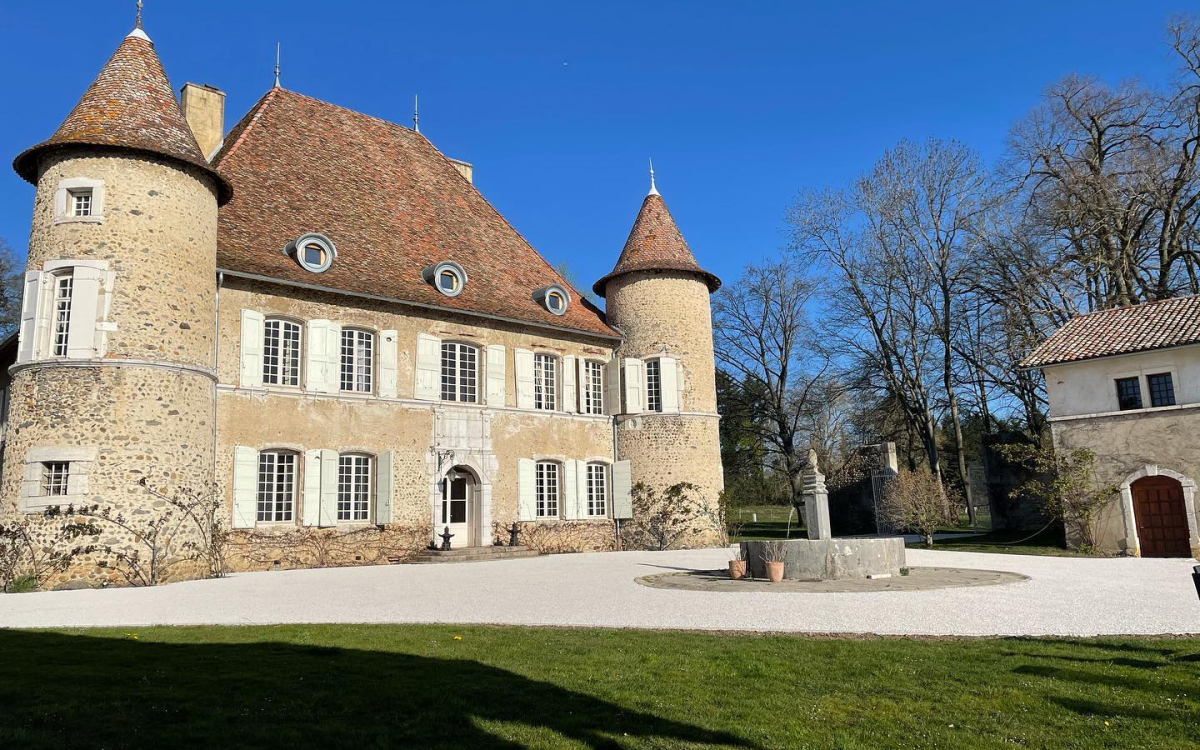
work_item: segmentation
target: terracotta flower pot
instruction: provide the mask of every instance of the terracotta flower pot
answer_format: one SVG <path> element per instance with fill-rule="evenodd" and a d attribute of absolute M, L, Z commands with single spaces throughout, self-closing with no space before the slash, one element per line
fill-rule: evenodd
<path fill-rule="evenodd" d="M 730 579 L 741 579 L 746 575 L 747 564 L 745 560 L 731 560 L 728 565 L 729 575 Z"/>
<path fill-rule="evenodd" d="M 777 562 L 767 561 L 765 565 L 768 578 L 771 582 L 779 582 L 783 579 L 784 573 L 784 567 L 785 563 L 781 561 Z"/>

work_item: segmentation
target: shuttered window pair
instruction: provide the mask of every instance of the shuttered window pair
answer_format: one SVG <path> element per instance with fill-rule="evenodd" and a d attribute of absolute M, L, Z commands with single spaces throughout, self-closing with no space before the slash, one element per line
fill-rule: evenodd
<path fill-rule="evenodd" d="M 634 358 L 624 358 L 621 362 L 618 376 L 623 398 L 623 413 L 628 414 L 651 412 L 674 414 L 680 412 L 682 383 L 677 361 L 674 357 L 663 356 L 645 360 Z"/>
<path fill-rule="evenodd" d="M 60 260 L 46 263 L 42 270 L 25 273 L 17 357 L 18 363 L 48 358 L 87 359 L 102 357 L 106 352 L 106 333 L 116 328 L 107 321 L 114 278 L 107 261 L 79 260 Z"/>
<path fill-rule="evenodd" d="M 632 516 L 630 462 L 621 460 L 611 465 L 598 461 L 570 460 L 562 461 L 519 459 L 518 464 L 518 514 L 521 521 L 539 521 L 559 519 L 574 520 L 609 517 L 628 518 Z"/>
<path fill-rule="evenodd" d="M 256 388 L 264 386 L 303 388 L 309 392 L 333 394 L 344 393 L 375 394 L 388 398 L 395 398 L 398 361 L 398 338 L 396 330 L 383 330 L 377 335 L 370 330 L 347 327 L 327 319 L 315 319 L 303 323 L 282 317 L 269 317 L 254 310 L 243 310 L 241 324 L 241 355 L 240 382 L 243 387 Z"/>
<path fill-rule="evenodd" d="M 391 523 L 392 462 L 390 452 L 374 456 L 358 453 L 339 454 L 331 450 L 307 450 L 303 457 L 303 484 L 299 484 L 300 454 L 294 451 L 270 449 L 259 451 L 254 448 L 239 446 L 235 448 L 233 528 L 252 528 L 257 523 L 295 523 L 298 501 L 301 525 L 327 527 L 339 523 L 372 522 L 380 526 Z"/>
<path fill-rule="evenodd" d="M 445 341 L 435 336 L 423 333 L 418 335 L 414 395 L 419 400 L 467 403 L 483 403 L 501 407 L 505 406 L 505 346 L 491 344 L 485 348 L 461 342 Z"/>

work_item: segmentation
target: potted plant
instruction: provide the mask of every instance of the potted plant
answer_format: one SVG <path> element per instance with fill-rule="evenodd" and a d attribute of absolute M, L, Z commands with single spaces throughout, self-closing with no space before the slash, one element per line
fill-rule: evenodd
<path fill-rule="evenodd" d="M 743 578 L 746 574 L 747 566 L 744 547 L 739 543 L 734 549 L 734 557 L 728 562 L 729 577 L 735 580 Z"/>
<path fill-rule="evenodd" d="M 768 579 L 774 583 L 783 580 L 786 555 L 786 544 L 781 541 L 773 541 L 763 544 L 762 554 Z"/>

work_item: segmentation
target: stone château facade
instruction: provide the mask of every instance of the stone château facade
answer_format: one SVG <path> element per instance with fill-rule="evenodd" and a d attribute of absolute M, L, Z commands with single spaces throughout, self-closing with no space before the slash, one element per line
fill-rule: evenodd
<path fill-rule="evenodd" d="M 449 527 L 458 546 L 491 546 L 514 521 L 547 549 L 612 549 L 632 515 L 630 486 L 692 482 L 711 506 L 722 490 L 709 296 L 721 282 L 699 266 L 653 186 L 614 269 L 593 287 L 608 303 L 604 312 L 582 297 L 498 214 L 473 185 L 470 165 L 444 157 L 421 133 L 274 86 L 230 132 L 223 133 L 223 94 L 188 83 L 177 102 L 150 38 L 139 28 L 127 36 L 55 135 L 16 157 L 15 170 L 36 187 L 20 332 L 9 374 L 0 517 L 38 514 L 49 506 L 101 506 L 136 520 L 162 510 L 160 495 L 215 489 L 234 534 L 233 566 L 241 569 L 393 560 Z M 117 578 L 98 552 L 78 559 L 74 578 Z M 133 549 L 131 538 L 106 529 L 104 547 Z M 338 551 L 330 555 L 305 545 L 317 534 Z"/>

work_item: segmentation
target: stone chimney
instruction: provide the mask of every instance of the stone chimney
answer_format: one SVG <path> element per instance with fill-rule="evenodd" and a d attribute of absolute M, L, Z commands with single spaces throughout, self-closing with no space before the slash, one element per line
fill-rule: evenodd
<path fill-rule="evenodd" d="M 182 87 L 180 100 L 185 118 L 206 159 L 211 160 L 222 144 L 224 135 L 223 122 L 225 93 L 212 86 L 187 83 Z"/>
<path fill-rule="evenodd" d="M 473 165 L 467 162 L 447 157 L 452 164 L 469 183 L 473 184 Z"/>

